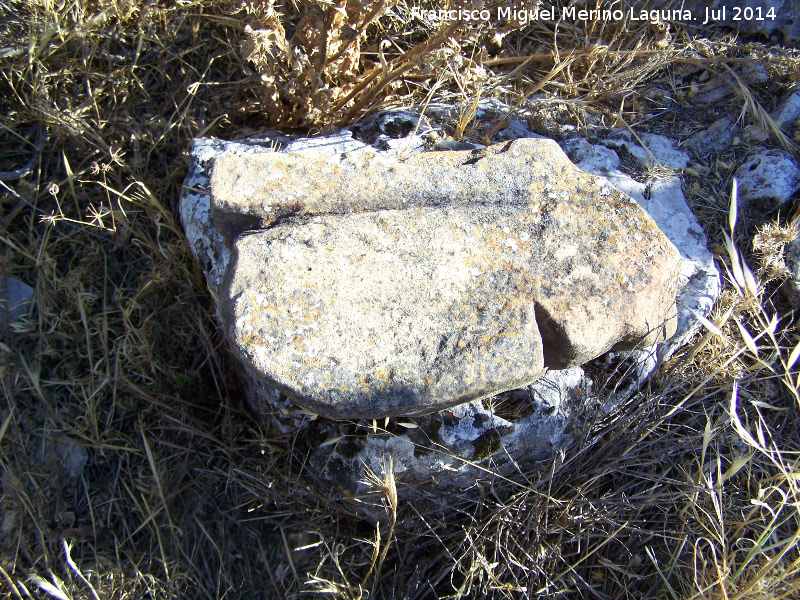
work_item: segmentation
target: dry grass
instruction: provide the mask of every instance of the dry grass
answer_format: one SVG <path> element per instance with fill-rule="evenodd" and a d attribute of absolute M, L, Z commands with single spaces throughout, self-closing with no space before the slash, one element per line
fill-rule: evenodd
<path fill-rule="evenodd" d="M 481 139 L 503 124 L 474 122 L 476 99 L 493 96 L 526 113 L 532 128 L 545 134 L 565 122 L 585 131 L 608 125 L 680 135 L 709 125 L 712 110 L 690 102 L 710 76 L 724 76 L 737 101 L 723 100 L 714 108 L 771 126 L 764 116 L 800 65 L 797 52 L 646 24 L 592 23 L 499 28 L 496 22 L 468 28 L 410 21 L 410 5 L 392 0 L 276 3 L 245 0 L 199 0 L 187 2 L 7 0 L 0 4 L 0 238 L 2 271 L 35 287 L 35 310 L 4 333 L 0 350 L 3 403 L 0 407 L 0 593 L 7 598 L 293 598 L 323 594 L 345 598 L 585 597 L 590 598 L 797 598 L 800 581 L 798 493 L 798 336 L 793 314 L 778 293 L 783 245 L 792 233 L 783 222 L 755 231 L 755 222 L 743 222 L 725 251 L 730 177 L 747 150 L 738 145 L 686 182 L 692 203 L 731 271 L 726 290 L 707 332 L 627 406 L 588 427 L 577 442 L 549 465 L 452 496 L 446 514 L 398 501 L 391 463 L 371 480 L 388 519 L 378 528 L 359 515 L 354 500 L 314 482 L 306 463 L 310 450 L 323 441 L 312 427 L 303 437 L 282 434 L 268 422 L 257 422 L 242 400 L 204 282 L 187 249 L 175 211 L 190 141 L 198 135 L 243 136 L 270 126 L 313 133 L 345 125 L 380 107 L 457 100 L 464 108 L 450 134 Z M 59 463 L 34 459 L 36 445 L 66 439 L 87 450 L 88 461 L 78 479 L 65 476 Z M 749 85 L 735 70 L 755 60 L 773 74 L 769 85 Z"/>

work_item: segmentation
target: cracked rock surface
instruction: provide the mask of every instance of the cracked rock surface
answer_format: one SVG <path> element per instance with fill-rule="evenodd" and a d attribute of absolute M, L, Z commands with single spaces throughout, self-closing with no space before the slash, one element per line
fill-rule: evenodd
<path fill-rule="evenodd" d="M 674 334 L 681 265 L 678 251 L 637 203 L 602 179 L 576 168 L 553 140 L 527 137 L 477 150 L 416 153 L 379 152 L 369 146 L 333 156 L 308 150 L 290 154 L 272 151 L 232 153 L 215 161 L 211 178 L 209 215 L 233 251 L 225 280 L 219 290 L 223 323 L 235 350 L 248 368 L 309 410 L 331 418 L 369 418 L 423 414 L 527 385 L 542 375 L 545 367 L 560 369 L 578 366 L 608 351 L 656 343 Z"/>

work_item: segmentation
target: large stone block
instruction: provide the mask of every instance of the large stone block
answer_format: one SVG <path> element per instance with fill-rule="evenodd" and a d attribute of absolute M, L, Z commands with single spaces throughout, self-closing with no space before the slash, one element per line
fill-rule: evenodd
<path fill-rule="evenodd" d="M 241 369 L 242 390 L 257 416 L 286 434 L 326 440 L 311 453 L 308 463 L 314 482 L 325 481 L 358 494 L 368 491 L 362 482 L 367 465 L 377 471 L 389 455 L 400 478 L 400 496 L 435 503 L 443 497 L 441 490 L 486 485 L 496 475 L 507 475 L 566 448 L 593 421 L 630 396 L 653 369 L 689 339 L 700 326 L 694 312 L 707 316 L 719 294 L 719 278 L 702 229 L 687 205 L 678 178 L 659 175 L 640 183 L 619 170 L 622 156 L 628 164 L 632 158 L 648 163 L 654 158 L 664 166 L 676 165 L 689 158 L 677 156 L 673 144 L 659 139 L 646 150 L 638 145 L 638 140 L 613 131 L 590 142 L 582 138 L 564 139 L 561 144 L 580 169 L 594 174 L 637 201 L 681 252 L 681 293 L 677 296 L 678 330 L 668 341 L 637 351 L 605 354 L 587 369 L 550 370 L 530 386 L 419 417 L 357 422 L 316 419 L 300 410 L 266 378 L 251 367 Z M 294 138 L 275 133 L 230 142 L 204 137 L 193 142 L 191 169 L 183 187 L 180 208 L 188 242 L 205 275 L 209 290 L 216 299 L 224 297 L 224 279 L 230 280 L 236 235 L 225 240 L 218 229 L 219 210 L 213 211 L 209 192 L 212 167 L 226 156 L 258 155 L 275 151 L 340 162 L 342 155 L 365 152 L 404 159 L 425 149 L 458 150 L 478 146 L 433 135 L 430 130 L 459 117 L 457 107 L 430 104 L 431 122 L 410 111 L 379 112 L 353 127 L 319 138 Z M 506 129 L 495 134 L 496 141 L 535 137 L 523 121 L 512 121 Z M 509 106 L 491 106 L 489 100 L 478 107 L 477 117 L 497 120 L 509 111 Z M 609 388 L 609 379 L 621 363 L 631 366 L 631 374 Z M 272 229 L 278 229 L 293 220 L 285 215 Z M 234 217 L 231 230 L 244 230 Z"/>
<path fill-rule="evenodd" d="M 412 154 L 382 153 L 367 148 L 344 154 L 259 152 L 217 158 L 211 180 L 210 218 L 228 240 L 234 255 L 220 292 L 222 319 L 236 351 L 250 369 L 312 411 L 334 418 L 368 418 L 426 413 L 529 384 L 549 368 L 569 368 L 611 351 L 662 341 L 675 331 L 675 298 L 680 286 L 681 259 L 678 251 L 637 203 L 602 179 L 576 168 L 553 140 L 530 137 L 477 150 Z"/>

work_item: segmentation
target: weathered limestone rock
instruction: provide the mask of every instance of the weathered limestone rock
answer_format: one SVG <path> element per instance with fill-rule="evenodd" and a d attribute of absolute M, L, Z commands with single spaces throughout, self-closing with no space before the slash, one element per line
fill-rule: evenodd
<path fill-rule="evenodd" d="M 239 354 L 259 372 L 311 411 L 336 418 L 371 418 L 424 413 L 526 385 L 543 373 L 542 343 L 535 317 L 536 281 L 518 264 L 520 254 L 502 246 L 504 227 L 524 228 L 526 224 L 513 210 L 480 211 L 473 207 L 444 207 L 318 217 L 298 227 L 290 224 L 240 238 L 236 244 L 237 259 L 228 294 L 232 297 L 222 314 Z"/>
<path fill-rule="evenodd" d="M 800 187 L 800 169 L 788 153 L 778 150 L 768 150 L 762 149 L 752 153 L 744 164 L 736 170 L 735 175 L 738 180 L 739 203 L 746 208 L 756 204 L 758 209 L 773 209 L 785 203 Z"/>
<path fill-rule="evenodd" d="M 521 414 L 515 420 L 511 415 L 499 416 L 490 403 L 472 402 L 403 422 L 414 427 L 395 426 L 393 431 L 384 431 L 358 437 L 349 434 L 348 425 L 333 423 L 328 435 L 339 442 L 318 448 L 311 456 L 311 464 L 324 480 L 357 493 L 365 491 L 362 482 L 365 465 L 377 473 L 381 473 L 381 460 L 392 455 L 395 470 L 405 489 L 424 493 L 426 485 L 435 493 L 427 498 L 437 504 L 436 490 L 457 488 L 466 489 L 487 478 L 487 472 L 473 466 L 478 463 L 493 474 L 502 476 L 522 467 L 529 467 L 532 461 L 546 460 L 572 438 L 572 429 L 584 426 L 591 411 L 586 408 L 599 404 L 592 391 L 592 382 L 578 366 L 567 370 L 550 371 L 529 387 L 510 393 L 501 402 L 515 403 Z"/>
<path fill-rule="evenodd" d="M 382 457 L 391 455 L 408 493 L 423 493 L 426 483 L 435 490 L 473 487 L 478 481 L 492 478 L 487 472 L 503 475 L 530 460 L 545 459 L 569 443 L 593 415 L 613 411 L 618 404 L 630 397 L 657 365 L 692 337 L 701 326 L 693 311 L 707 317 L 720 293 L 719 275 L 703 231 L 688 206 L 678 177 L 655 177 L 642 184 L 617 169 L 621 163 L 615 147 L 628 158 L 634 154 L 620 147 L 617 140 L 599 139 L 594 145 L 583 138 L 573 138 L 560 143 L 582 170 L 606 177 L 613 186 L 637 200 L 680 251 L 682 260 L 681 277 L 686 286 L 676 300 L 679 318 L 677 334 L 656 347 L 621 353 L 610 353 L 592 363 L 595 371 L 606 362 L 610 373 L 613 369 L 631 370 L 631 375 L 610 388 L 602 376 L 596 384 L 579 368 L 551 371 L 526 388 L 503 394 L 489 402 L 471 402 L 415 421 L 419 428 L 389 434 L 380 432 L 355 439 L 340 429 L 330 433 L 331 439 L 349 439 L 344 447 L 336 445 L 319 448 L 312 459 L 319 467 L 323 478 L 355 492 L 365 491 L 358 483 L 363 477 L 364 464 L 379 472 Z M 673 156 L 674 149 L 667 142 L 647 145 L 653 158 L 661 164 L 680 163 L 689 158 Z M 492 411 L 494 406 L 517 414 L 501 417 Z M 515 134 L 507 130 L 497 134 L 502 138 Z M 437 496 L 434 491 L 426 496 L 435 504 Z M 634 155 L 649 154 L 640 147 Z M 515 131 L 525 127 L 516 122 Z"/>
<path fill-rule="evenodd" d="M 789 243 L 786 248 L 786 264 L 789 270 L 790 274 L 789 280 L 786 282 L 785 287 L 788 292 L 788 296 L 790 301 L 794 307 L 800 308 L 800 237 L 797 237 Z"/>
<path fill-rule="evenodd" d="M 610 132 L 609 136 L 602 139 L 600 143 L 607 148 L 615 150 L 619 156 L 624 156 L 628 161 L 632 161 L 645 168 L 658 167 L 679 170 L 688 166 L 689 158 L 686 153 L 677 149 L 673 140 L 659 135 L 648 133 L 639 134 L 639 139 L 645 144 L 646 148 L 640 145 L 631 132 L 625 129 L 615 129 Z"/>
<path fill-rule="evenodd" d="M 0 333 L 4 333 L 10 324 L 21 317 L 29 310 L 33 300 L 34 290 L 30 286 L 19 280 L 4 273 L 0 272 Z"/>
<path fill-rule="evenodd" d="M 563 368 L 579 365 L 607 351 L 651 344 L 674 334 L 681 263 L 678 252 L 639 205 L 601 179 L 577 169 L 551 139 L 522 139 L 473 152 L 436 152 L 397 157 L 368 152 L 325 158 L 274 153 L 217 159 L 211 182 L 211 217 L 232 240 L 235 258 L 222 291 L 222 319 L 235 348 L 248 366 L 310 410 L 329 417 L 360 418 L 422 414 L 525 385 L 541 375 L 544 367 Z"/>
<path fill-rule="evenodd" d="M 639 348 L 631 358 L 636 364 L 634 381 L 614 393 L 610 403 L 626 399 L 658 366 L 689 340 L 702 327 L 696 315 L 708 316 L 721 292 L 720 278 L 713 256 L 707 248 L 707 238 L 687 203 L 683 193 L 680 178 L 675 176 L 650 178 L 645 182 L 639 182 L 619 170 L 620 161 L 616 156 L 608 157 L 608 140 L 600 139 L 597 144 L 591 144 L 583 138 L 574 138 L 562 143 L 581 170 L 605 177 L 616 189 L 635 199 L 679 250 L 681 255 L 681 290 L 676 301 L 678 317 L 677 330 L 671 338 L 650 348 Z M 673 148 L 667 142 L 648 145 L 650 158 L 662 164 L 679 164 L 688 160 L 688 155 L 676 156 Z M 632 153 L 625 147 L 625 153 L 641 155 L 644 149 Z"/>

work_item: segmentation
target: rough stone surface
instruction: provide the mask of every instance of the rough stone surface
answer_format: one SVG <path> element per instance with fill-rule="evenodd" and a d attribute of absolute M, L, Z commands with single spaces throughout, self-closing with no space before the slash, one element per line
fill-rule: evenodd
<path fill-rule="evenodd" d="M 800 188 L 800 170 L 788 153 L 778 150 L 766 150 L 762 149 L 751 154 L 744 163 L 736 170 L 735 175 L 738 181 L 738 195 L 740 203 L 743 208 L 755 205 L 759 208 L 771 209 L 783 204 Z"/>
<path fill-rule="evenodd" d="M 361 481 L 365 464 L 377 471 L 384 456 L 390 452 L 402 470 L 401 481 L 410 483 L 409 489 L 424 490 L 413 485 L 434 480 L 444 488 L 469 488 L 488 474 L 472 464 L 477 458 L 480 466 L 500 475 L 519 466 L 519 462 L 526 457 L 533 460 L 546 458 L 573 439 L 587 415 L 611 412 L 620 402 L 630 397 L 657 365 L 690 339 L 702 327 L 690 309 L 707 317 L 720 293 L 719 274 L 704 233 L 687 204 L 678 177 L 654 178 L 644 184 L 619 171 L 620 159 L 613 147 L 619 142 L 599 139 L 594 145 L 583 138 L 572 138 L 560 144 L 581 169 L 607 177 L 612 184 L 637 200 L 681 252 L 681 277 L 686 286 L 677 301 L 679 318 L 677 332 L 670 340 L 652 347 L 627 353 L 603 355 L 610 366 L 620 361 L 631 365 L 632 376 L 622 380 L 620 387 L 603 390 L 604 401 L 600 403 L 593 390 L 593 383 L 580 368 L 551 371 L 528 387 L 508 394 L 502 401 L 517 406 L 534 406 L 531 413 L 515 419 L 498 417 L 478 401 L 431 416 L 436 426 L 417 419 L 420 428 L 402 433 L 400 441 L 390 441 L 387 435 L 368 435 L 348 452 L 332 451 L 330 447 L 320 448 L 316 455 L 317 463 L 326 465 L 325 478 L 355 492 L 364 491 Z M 656 153 L 661 148 L 671 149 L 669 144 L 654 144 L 656 160 L 665 160 Z M 419 448 L 437 447 L 437 452 L 421 452 Z M 344 432 L 338 431 L 331 436 L 338 437 Z M 440 438 L 430 433 L 440 431 Z M 685 159 L 677 157 L 678 164 Z"/>
<path fill-rule="evenodd" d="M 786 249 L 786 263 L 791 275 L 787 283 L 789 299 L 796 308 L 800 306 L 800 237 L 796 237 L 793 241 L 789 243 Z"/>
<path fill-rule="evenodd" d="M 684 152 L 676 148 L 675 142 L 664 136 L 642 132 L 638 137 L 644 145 L 639 144 L 631 132 L 626 129 L 616 129 L 611 131 L 607 137 L 603 137 L 598 141 L 605 147 L 616 151 L 618 157 L 637 163 L 641 167 L 648 168 L 659 167 L 676 170 L 685 169 L 689 162 L 689 156 Z"/>
<path fill-rule="evenodd" d="M 218 226 L 251 217 L 250 229 L 265 228 L 288 216 L 305 216 L 325 214 L 348 214 L 382 210 L 399 210 L 414 207 L 447 205 L 469 205 L 479 203 L 521 205 L 530 202 L 526 188 L 537 183 L 550 181 L 549 166 L 535 159 L 535 155 L 547 142 L 540 140 L 521 140 L 509 145 L 498 145 L 475 153 L 453 152 L 433 152 L 414 154 L 404 158 L 377 152 L 357 152 L 333 158 L 281 153 L 223 157 L 216 161 L 211 181 L 212 197 L 212 217 Z M 520 174 L 522 164 L 528 166 L 524 174 Z"/>
<path fill-rule="evenodd" d="M 433 152 L 401 157 L 364 152 L 329 158 L 271 153 L 217 159 L 211 181 L 213 218 L 233 237 L 242 214 L 254 219 L 247 227 L 270 227 L 234 238 L 235 262 L 221 296 L 223 322 L 240 356 L 256 371 L 311 410 L 330 417 L 365 418 L 424 413 L 525 385 L 540 376 L 543 367 L 562 368 L 579 365 L 611 349 L 648 345 L 672 335 L 679 266 L 678 252 L 638 205 L 603 181 L 575 168 L 553 140 L 521 139 L 472 152 Z M 674 163 L 670 145 L 660 153 Z"/>
<path fill-rule="evenodd" d="M 319 217 L 299 227 L 288 225 L 241 237 L 236 243 L 237 262 L 228 294 L 232 299 L 222 314 L 239 353 L 262 374 L 309 409 L 326 416 L 346 418 L 372 418 L 423 413 L 526 385 L 543 372 L 542 343 L 535 317 L 536 281 L 526 273 L 525 254 L 504 243 L 503 229 L 524 230 L 527 216 L 506 208 L 488 211 L 475 207 L 445 207 Z"/>
<path fill-rule="evenodd" d="M 567 139 L 561 143 L 562 148 L 567 152 L 571 160 L 580 166 L 580 163 L 585 162 L 593 167 L 599 173 L 611 172 L 617 170 L 620 164 L 620 159 L 616 151 L 612 148 L 608 148 L 601 143 L 593 144 L 582 137 Z"/>
<path fill-rule="evenodd" d="M 791 132 L 797 125 L 800 114 L 800 91 L 795 91 L 782 99 L 771 116 L 776 123 L 787 132 Z"/>
<path fill-rule="evenodd" d="M 713 152 L 721 152 L 727 149 L 732 143 L 735 135 L 738 128 L 734 127 L 729 118 L 723 118 L 712 124 L 708 129 L 697 132 L 687 139 L 684 145 L 692 151 L 695 156 L 701 157 Z"/>
<path fill-rule="evenodd" d="M 641 358 L 643 362 L 639 377 L 640 381 L 662 361 L 669 357 L 675 350 L 688 341 L 701 326 L 692 311 L 704 316 L 709 314 L 721 291 L 720 277 L 712 254 L 708 251 L 706 236 L 687 203 L 678 176 L 652 178 L 645 182 L 638 182 L 618 169 L 619 161 L 614 161 L 608 157 L 604 139 L 597 144 L 590 144 L 581 138 L 563 143 L 570 148 L 581 148 L 571 155 L 581 169 L 605 177 L 615 188 L 636 200 L 677 248 L 681 255 L 681 268 L 682 290 L 677 299 L 678 324 L 674 336 L 656 348 L 643 350 Z M 685 159 L 664 157 L 658 154 L 660 148 L 668 148 L 668 154 L 672 156 L 672 149 L 666 144 L 653 145 L 655 159 L 680 163 Z"/>
<path fill-rule="evenodd" d="M 13 277 L 0 273 L 0 332 L 4 331 L 10 324 L 21 317 L 29 310 L 32 303 L 34 290 L 29 286 L 23 282 Z"/>
<path fill-rule="evenodd" d="M 573 437 L 573 430 L 583 426 L 590 407 L 598 403 L 592 392 L 593 383 L 580 367 L 549 372 L 532 385 L 509 394 L 503 401 L 513 405 L 524 414 L 515 419 L 498 416 L 491 405 L 477 401 L 463 404 L 427 416 L 404 421 L 392 431 L 386 430 L 360 437 L 350 436 L 348 426 L 332 423 L 328 432 L 329 439 L 337 442 L 317 448 L 311 459 L 312 464 L 323 479 L 355 493 L 367 491 L 363 481 L 366 467 L 380 474 L 385 456 L 392 456 L 395 470 L 406 494 L 424 490 L 423 484 L 433 484 L 432 489 L 467 489 L 488 478 L 501 477 L 534 461 L 546 460 Z M 436 503 L 436 496 L 429 497 Z"/>

